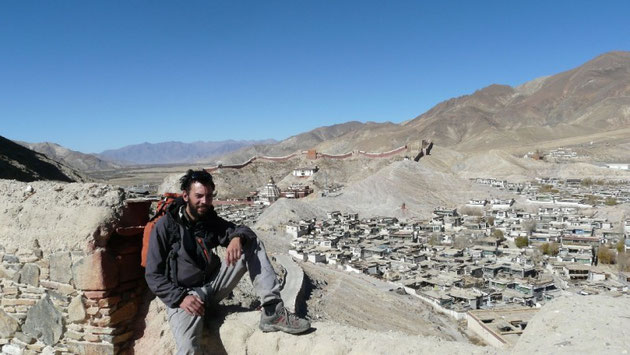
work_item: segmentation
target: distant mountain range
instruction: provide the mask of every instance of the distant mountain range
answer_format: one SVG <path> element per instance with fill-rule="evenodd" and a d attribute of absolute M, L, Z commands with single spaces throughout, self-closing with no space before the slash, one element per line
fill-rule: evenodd
<path fill-rule="evenodd" d="M 204 142 L 200 141 L 191 143 L 174 142 L 152 143 L 145 143 L 127 146 L 117 149 L 111 150 L 107 150 L 97 155 L 99 158 L 110 161 L 117 162 L 121 164 L 163 164 L 186 163 L 192 163 L 210 159 L 233 152 L 244 147 L 255 145 L 264 145 L 277 143 L 277 141 L 271 139 L 269 140 L 242 140 L 240 141 L 230 140 L 215 142 Z"/>
<path fill-rule="evenodd" d="M 431 139 L 435 144 L 460 152 L 481 152 L 496 149 L 512 149 L 536 145 L 564 139 L 563 144 L 586 139 L 594 135 L 604 138 L 617 131 L 615 145 L 621 146 L 630 144 L 630 139 L 624 132 L 630 128 L 630 52 L 617 51 L 601 55 L 576 68 L 554 75 L 536 79 L 516 87 L 494 84 L 470 94 L 444 101 L 414 119 L 401 123 L 348 122 L 319 128 L 282 140 L 201 142 L 185 143 L 180 142 L 144 143 L 106 151 L 96 155 L 89 155 L 69 150 L 53 143 L 22 144 L 81 171 L 113 169 L 122 164 L 216 163 L 219 159 L 224 163 L 242 162 L 255 155 L 284 155 L 303 150 L 312 149 L 334 154 L 360 149 L 368 151 L 385 151 L 407 144 L 415 144 L 424 139 Z"/>

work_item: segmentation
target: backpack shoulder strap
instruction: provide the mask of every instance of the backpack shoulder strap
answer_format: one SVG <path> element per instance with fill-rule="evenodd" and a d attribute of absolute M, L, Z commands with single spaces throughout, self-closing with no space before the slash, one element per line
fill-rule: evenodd
<path fill-rule="evenodd" d="M 168 237 L 168 244 L 170 247 L 169 252 L 166 259 L 166 268 L 165 273 L 173 283 L 177 286 L 179 286 L 177 278 L 177 259 L 178 253 L 181 247 L 181 237 L 184 232 L 184 227 L 178 223 L 175 228 L 171 228 L 167 233 Z"/>

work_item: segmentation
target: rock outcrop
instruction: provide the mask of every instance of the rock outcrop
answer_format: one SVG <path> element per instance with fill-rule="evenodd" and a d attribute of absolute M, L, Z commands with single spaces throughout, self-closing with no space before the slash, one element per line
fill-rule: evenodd
<path fill-rule="evenodd" d="M 10 180 L 0 180 L 0 196 L 3 196 L 3 205 L 0 211 L 0 245 L 6 249 L 30 247 L 37 239 L 41 250 L 52 251 L 68 251 L 72 249 L 84 249 L 91 243 L 104 246 L 113 231 L 123 209 L 124 193 L 121 189 L 102 184 L 90 183 L 85 184 L 79 183 L 39 182 L 26 183 Z M 63 274 L 67 274 L 70 270 L 63 270 Z"/>
<path fill-rule="evenodd" d="M 260 317 L 260 311 L 226 313 L 235 309 L 219 309 L 216 316 L 206 325 L 203 348 L 209 353 L 218 354 L 385 354 L 427 354 L 448 353 L 497 354 L 499 350 L 489 347 L 482 347 L 462 342 L 448 341 L 435 337 L 420 337 L 397 332 L 378 332 L 340 325 L 332 322 L 312 322 L 313 329 L 308 333 L 296 336 L 283 333 L 264 333 L 257 328 Z M 137 353 L 175 353 L 176 346 L 166 318 L 165 308 L 157 298 L 151 304 L 146 320 L 146 326 L 143 337 L 136 342 L 134 347 Z"/>

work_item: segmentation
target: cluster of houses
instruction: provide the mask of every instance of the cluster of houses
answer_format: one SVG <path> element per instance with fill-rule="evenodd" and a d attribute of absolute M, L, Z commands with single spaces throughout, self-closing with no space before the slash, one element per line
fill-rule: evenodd
<path fill-rule="evenodd" d="M 537 208 L 525 210 L 515 207 L 515 199 L 471 199 L 463 209 L 438 207 L 434 209 L 432 219 L 422 220 L 387 217 L 360 218 L 357 213 L 328 212 L 325 219 L 291 221 L 285 225 L 285 232 L 292 237 L 290 255 L 301 261 L 325 264 L 351 272 L 367 274 L 392 283 L 393 287 L 419 298 L 440 311 L 467 322 L 469 328 L 489 343 L 504 347 L 513 344 L 541 305 L 564 293 L 588 294 L 607 293 L 629 294 L 630 272 L 619 271 L 615 265 L 603 265 L 598 258 L 598 251 L 605 245 L 630 253 L 630 219 L 615 221 L 583 214 L 581 207 L 597 205 L 584 203 L 585 194 L 595 195 L 603 199 L 613 196 L 621 203 L 630 201 L 630 184 L 619 183 L 614 185 L 577 179 L 540 178 L 533 182 L 517 183 L 494 179 L 473 179 L 478 183 L 526 196 Z M 252 224 L 263 210 L 264 204 L 216 206 L 220 215 L 237 223 Z M 280 192 L 270 186 L 271 195 Z M 544 197 L 551 196 L 549 203 Z"/>
<path fill-rule="evenodd" d="M 253 204 L 226 204 L 224 205 L 218 205 L 214 206 L 215 210 L 219 216 L 238 225 L 242 224 L 245 225 L 253 225 L 263 211 L 265 206 Z"/>
<path fill-rule="evenodd" d="M 578 158 L 578 154 L 570 148 L 564 148 L 563 147 L 559 148 L 553 149 L 548 152 L 548 156 L 558 161 L 569 160 L 570 160 Z"/>
<path fill-rule="evenodd" d="M 473 178 L 472 181 L 479 184 L 491 186 L 501 190 L 509 191 L 526 197 L 529 202 L 541 204 L 550 204 L 566 206 L 583 207 L 588 207 L 602 205 L 614 205 L 622 203 L 630 203 L 630 180 L 604 181 L 594 181 L 591 179 L 584 179 L 576 178 L 570 179 L 548 178 L 536 178 L 533 182 L 520 183 L 516 183 L 505 180 L 490 178 Z"/>
<path fill-rule="evenodd" d="M 537 213 L 529 213 L 508 207 L 501 209 L 482 209 L 482 215 L 460 215 L 456 209 L 439 208 L 434 211 L 432 219 L 423 221 L 401 221 L 391 217 L 361 218 L 353 213 L 330 212 L 325 220 L 304 220 L 287 224 L 286 232 L 293 237 L 290 253 L 294 258 L 315 263 L 331 264 L 348 271 L 367 274 L 392 282 L 446 311 L 463 316 L 468 310 L 501 308 L 507 305 L 537 307 L 562 292 L 591 293 L 614 291 L 627 292 L 630 279 L 630 273 L 611 272 L 597 266 L 597 249 L 602 243 L 619 241 L 630 235 L 630 220 L 624 221 L 626 235 L 613 231 L 613 223 L 604 219 L 581 216 L 576 208 L 564 207 L 541 207 Z M 538 246 L 545 243 L 554 243 L 558 250 L 551 255 L 542 255 Z M 526 239 L 528 246 L 516 247 L 514 241 L 519 237 Z M 510 201 L 494 201 L 504 206 Z"/>
<path fill-rule="evenodd" d="M 565 148 L 561 147 L 559 148 L 553 149 L 545 153 L 539 150 L 525 154 L 523 158 L 531 158 L 537 160 L 547 159 L 551 159 L 557 162 L 564 162 L 577 159 L 578 158 L 578 154 L 570 148 Z"/>

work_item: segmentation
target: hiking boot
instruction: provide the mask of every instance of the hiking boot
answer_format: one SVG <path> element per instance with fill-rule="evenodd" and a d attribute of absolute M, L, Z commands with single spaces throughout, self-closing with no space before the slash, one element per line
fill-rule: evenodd
<path fill-rule="evenodd" d="M 275 312 L 271 315 L 267 315 L 264 309 L 262 310 L 259 328 L 264 332 L 269 332 L 282 331 L 291 334 L 300 334 L 310 329 L 310 323 L 308 320 L 300 318 L 294 314 L 289 312 L 284 306 L 282 302 L 281 302 L 276 305 Z"/>

